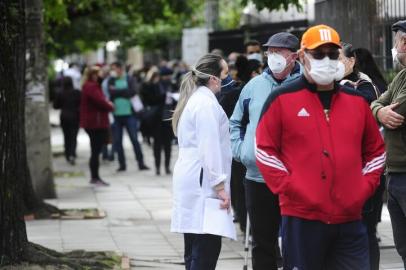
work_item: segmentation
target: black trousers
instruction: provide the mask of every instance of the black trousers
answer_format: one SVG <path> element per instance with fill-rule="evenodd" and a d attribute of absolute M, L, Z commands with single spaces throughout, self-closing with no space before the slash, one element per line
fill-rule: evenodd
<path fill-rule="evenodd" d="M 252 251 L 252 258 L 253 270 L 277 270 L 277 259 L 278 259 L 276 246 L 278 241 L 279 229 L 281 218 L 278 197 L 271 192 L 265 183 L 260 183 L 246 179 L 245 183 L 246 199 L 246 205 L 251 224 L 251 228 L 253 240 Z"/>
<path fill-rule="evenodd" d="M 389 173 L 388 176 L 388 208 L 391 220 L 392 228 L 394 239 L 395 246 L 398 253 L 402 258 L 405 269 L 406 269 L 406 173 Z"/>
<path fill-rule="evenodd" d="M 221 247 L 221 236 L 214 235 L 208 234 L 195 234 L 186 233 L 184 236 L 185 252 L 184 256 L 185 262 L 185 270 L 215 270 L 218 258 L 220 253 Z"/>
<path fill-rule="evenodd" d="M 169 169 L 170 165 L 170 160 L 171 156 L 173 133 L 171 123 L 170 121 L 160 121 L 160 123 L 155 126 L 153 136 L 153 147 L 155 163 L 156 170 L 160 172 L 161 159 L 161 155 L 162 149 L 164 150 L 165 160 L 165 169 Z"/>
<path fill-rule="evenodd" d="M 244 182 L 246 171 L 245 166 L 241 163 L 234 160 L 232 161 L 231 178 L 231 202 L 235 215 L 238 219 L 240 226 L 241 231 L 245 232 L 246 225 L 247 211 L 245 203 L 245 193 Z"/>
<path fill-rule="evenodd" d="M 105 145 L 107 138 L 108 134 L 108 130 L 106 129 L 85 129 L 90 139 L 91 151 L 91 156 L 89 161 L 89 165 L 91 174 L 91 179 L 100 179 L 99 172 L 99 157 L 102 151 L 103 145 Z"/>
<path fill-rule="evenodd" d="M 319 221 L 310 220 L 289 216 L 282 216 L 283 257 L 284 259 L 283 269 L 286 270 L 298 269 L 303 270 L 370 270 L 369 264 L 368 241 L 367 231 L 365 226 L 362 221 L 357 221 L 339 224 L 326 224 Z"/>
<path fill-rule="evenodd" d="M 64 140 L 64 152 L 66 160 L 68 160 L 73 157 L 76 157 L 77 136 L 78 135 L 79 127 L 79 122 L 75 121 L 72 121 L 61 119 L 61 127 L 63 132 Z"/>

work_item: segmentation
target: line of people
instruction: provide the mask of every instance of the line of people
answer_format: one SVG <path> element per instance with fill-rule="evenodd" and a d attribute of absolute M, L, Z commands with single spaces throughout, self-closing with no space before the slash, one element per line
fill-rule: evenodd
<path fill-rule="evenodd" d="M 275 34 L 264 44 L 267 67 L 261 72 L 262 60 L 261 47 L 258 42 L 247 42 L 245 57 L 230 53 L 228 65 L 217 51 L 203 56 L 185 77 L 180 88 L 180 98 L 171 123 L 179 141 L 179 156 L 174 169 L 173 182 L 173 207 L 171 231 L 184 234 L 186 270 L 215 269 L 221 246 L 221 237 L 227 235 L 229 223 L 223 222 L 224 230 L 207 227 L 207 212 L 213 211 L 206 200 L 216 198 L 225 215 L 232 205 L 242 230 L 246 227 L 244 214 L 248 212 L 253 240 L 252 263 L 254 270 L 278 269 L 280 262 L 278 236 L 282 236 L 283 270 L 362 269 L 379 270 L 380 253 L 377 226 L 381 215 L 386 178 L 383 174 L 385 167 L 388 174 L 388 207 L 391 217 L 396 248 L 406 265 L 405 217 L 404 152 L 406 148 L 403 132 L 404 115 L 403 104 L 405 87 L 406 47 L 406 20 L 393 25 L 395 40 L 393 52 L 394 62 L 403 68 L 388 87 L 369 51 L 341 41 L 338 33 L 330 26 L 320 25 L 308 28 L 300 40 L 292 34 L 285 32 Z M 380 129 L 384 131 L 384 141 Z"/>
<path fill-rule="evenodd" d="M 126 130 L 132 144 L 139 170 L 150 170 L 145 163 L 142 148 L 138 138 L 139 130 L 147 142 L 153 141 L 153 148 L 156 174 L 159 175 L 161 170 L 161 151 L 165 152 L 165 174 L 171 174 L 170 163 L 172 146 L 174 139 L 170 121 L 178 97 L 176 87 L 184 71 L 181 65 L 174 71 L 164 63 L 159 67 L 153 66 L 135 73 L 134 77 L 120 62 L 115 62 L 108 66 L 95 65 L 87 68 L 82 79 L 78 68 L 70 67 L 75 70 L 74 74 L 68 70 L 58 79 L 58 85 L 53 104 L 55 109 L 61 109 L 60 121 L 64 137 L 65 157 L 70 164 L 75 165 L 77 138 L 79 127 L 83 128 L 89 136 L 91 149 L 91 155 L 89 163 L 92 184 L 108 186 L 109 184 L 100 177 L 99 172 L 100 154 L 105 161 L 114 161 L 115 156 L 117 156 L 119 166 L 117 172 L 126 171 L 127 165 L 123 142 L 124 130 Z"/>

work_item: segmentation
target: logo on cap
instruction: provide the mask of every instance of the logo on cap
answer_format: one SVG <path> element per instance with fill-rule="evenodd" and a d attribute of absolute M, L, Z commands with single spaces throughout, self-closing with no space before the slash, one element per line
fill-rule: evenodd
<path fill-rule="evenodd" d="M 330 29 L 319 29 L 320 35 L 320 40 L 323 41 L 331 41 L 332 39 L 332 37 Z"/>

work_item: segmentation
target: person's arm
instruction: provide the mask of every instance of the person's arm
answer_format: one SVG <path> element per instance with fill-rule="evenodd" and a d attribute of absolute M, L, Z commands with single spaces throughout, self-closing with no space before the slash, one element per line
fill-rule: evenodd
<path fill-rule="evenodd" d="M 366 80 L 359 80 L 356 84 L 356 89 L 364 96 L 368 103 L 369 104 L 370 104 L 379 97 L 379 93 L 378 91 L 372 83 Z"/>
<path fill-rule="evenodd" d="M 233 156 L 234 160 L 241 161 L 241 155 L 242 147 L 244 139 L 246 133 L 246 129 L 249 122 L 249 106 L 251 99 L 245 94 L 249 92 L 248 88 L 244 87 L 235 106 L 233 113 L 230 118 L 230 125 L 231 141 Z"/>
<path fill-rule="evenodd" d="M 112 111 L 113 109 L 113 104 L 109 101 L 106 99 L 101 90 L 96 87 L 92 87 L 89 91 L 86 91 L 86 95 L 90 98 L 88 99 L 99 108 L 106 111 Z"/>
<path fill-rule="evenodd" d="M 133 97 L 135 95 L 135 91 L 133 91 L 126 89 L 128 90 L 110 90 L 110 98 L 111 100 L 115 100 L 117 98 L 124 98 L 128 99 Z"/>
<path fill-rule="evenodd" d="M 206 176 L 205 179 L 208 179 L 210 185 L 216 192 L 219 198 L 223 200 L 222 208 L 229 208 L 230 200 L 224 189 L 224 185 L 227 178 L 227 175 L 223 168 L 222 152 L 221 143 L 221 138 L 226 135 L 220 133 L 220 122 L 218 112 L 215 104 L 209 103 L 196 109 L 195 114 L 196 137 L 198 146 L 199 155 L 203 165 L 203 172 Z"/>
<path fill-rule="evenodd" d="M 362 172 L 369 185 L 369 195 L 372 195 L 375 190 L 379 184 L 380 177 L 384 169 L 386 157 L 385 148 L 384 142 L 380 133 L 379 128 L 370 111 L 367 105 L 365 103 L 365 124 L 363 136 L 362 148 L 363 168 Z"/>
<path fill-rule="evenodd" d="M 257 161 L 257 165 L 267 185 L 273 193 L 278 194 L 285 193 L 288 182 L 288 177 L 290 174 L 287 168 L 281 159 L 282 137 L 282 126 L 280 106 L 279 100 L 275 99 L 269 106 L 267 102 L 265 103 L 262 116 L 256 130 L 255 152 Z"/>
<path fill-rule="evenodd" d="M 399 104 L 398 102 L 393 103 L 392 97 L 394 89 L 394 85 L 392 82 L 389 86 L 387 91 L 371 104 L 371 107 L 373 115 L 378 122 L 382 124 L 389 129 L 395 129 L 402 125 L 405 118 L 400 114 L 394 111 Z"/>
<path fill-rule="evenodd" d="M 62 95 L 62 91 L 60 90 L 58 90 L 56 94 L 56 96 L 53 102 L 53 108 L 56 109 L 61 109 L 62 105 L 62 98 L 63 100 Z"/>
<path fill-rule="evenodd" d="M 220 139 L 223 134 L 220 134 L 220 124 L 215 105 L 213 104 L 205 104 L 204 106 L 200 106 L 196 110 L 196 135 L 198 143 L 199 154 L 205 170 L 204 172 L 208 175 L 207 179 L 209 179 L 211 188 L 226 180 L 227 176 L 223 171 L 223 161 L 222 159 Z"/>

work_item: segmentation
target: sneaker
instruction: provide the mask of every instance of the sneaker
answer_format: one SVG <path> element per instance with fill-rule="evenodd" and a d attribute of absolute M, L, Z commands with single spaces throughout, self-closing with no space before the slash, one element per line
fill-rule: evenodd
<path fill-rule="evenodd" d="M 90 183 L 95 185 L 98 186 L 109 186 L 110 184 L 100 179 L 91 179 Z"/>
<path fill-rule="evenodd" d="M 139 170 L 150 170 L 149 166 L 148 168 L 144 163 L 143 165 L 139 166 Z"/>

